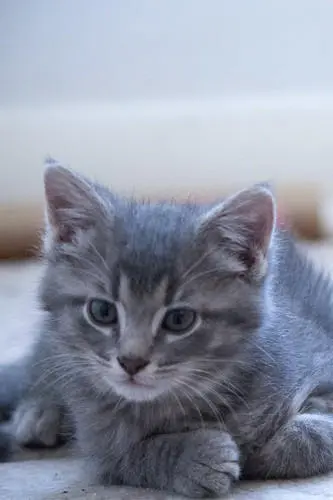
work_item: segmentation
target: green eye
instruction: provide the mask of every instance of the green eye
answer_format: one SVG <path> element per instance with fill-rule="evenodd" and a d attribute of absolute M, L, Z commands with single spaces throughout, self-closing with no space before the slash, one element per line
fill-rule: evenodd
<path fill-rule="evenodd" d="M 180 333 L 184 333 L 191 329 L 195 323 L 197 318 L 196 312 L 190 309 L 186 308 L 178 308 L 168 311 L 165 315 L 162 324 L 162 328 L 167 331 L 174 334 Z"/>
<path fill-rule="evenodd" d="M 95 323 L 99 325 L 115 325 L 118 321 L 118 315 L 116 306 L 114 304 L 102 299 L 91 299 L 88 305 L 87 311 L 91 320 Z"/>

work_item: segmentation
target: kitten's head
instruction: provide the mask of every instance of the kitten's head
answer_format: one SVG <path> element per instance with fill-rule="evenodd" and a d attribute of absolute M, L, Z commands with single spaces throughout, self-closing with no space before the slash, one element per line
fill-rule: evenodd
<path fill-rule="evenodd" d="M 45 255 L 48 263 L 41 294 L 43 305 L 50 313 L 53 338 L 60 369 L 66 359 L 67 375 L 80 378 L 101 393 L 113 392 L 131 401 L 146 401 L 172 393 L 177 397 L 203 392 L 216 380 L 223 380 L 223 372 L 229 369 L 233 358 L 261 323 L 263 307 L 263 288 L 267 267 L 267 256 L 274 225 L 274 200 L 265 186 L 255 186 L 211 207 L 188 204 L 138 202 L 114 196 L 106 189 L 60 166 L 49 166 L 45 174 L 45 186 L 48 220 L 45 242 Z"/>

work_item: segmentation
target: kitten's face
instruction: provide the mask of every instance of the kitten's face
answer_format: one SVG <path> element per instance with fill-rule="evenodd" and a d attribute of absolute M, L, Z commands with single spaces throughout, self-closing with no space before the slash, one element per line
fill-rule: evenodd
<path fill-rule="evenodd" d="M 257 188 L 252 194 L 209 210 L 192 206 L 178 206 L 171 204 L 152 205 L 116 200 L 105 190 L 96 186 L 86 194 L 83 181 L 64 169 L 52 169 L 45 182 L 52 228 L 48 243 L 49 263 L 43 286 L 42 298 L 47 309 L 51 311 L 56 326 L 55 343 L 77 369 L 76 376 L 84 378 L 100 393 L 115 393 L 131 401 L 148 401 L 170 393 L 179 400 L 212 390 L 232 366 L 233 357 L 260 323 L 262 306 L 262 284 L 265 271 L 265 258 L 273 221 L 273 209 L 258 221 L 256 210 L 272 206 L 271 196 L 266 190 Z M 240 214 L 246 219 L 249 225 L 240 224 Z M 67 198 L 63 189 L 71 189 Z M 235 229 L 230 223 L 236 219 Z M 250 207 L 254 211 L 248 218 Z M 270 226 L 265 220 L 271 217 Z"/>

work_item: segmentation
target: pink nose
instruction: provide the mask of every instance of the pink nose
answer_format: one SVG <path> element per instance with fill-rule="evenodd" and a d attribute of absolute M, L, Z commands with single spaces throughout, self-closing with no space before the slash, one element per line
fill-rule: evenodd
<path fill-rule="evenodd" d="M 146 359 L 138 357 L 139 358 L 133 357 L 131 357 L 121 356 L 117 358 L 118 362 L 125 372 L 132 376 L 139 372 L 141 370 L 145 368 L 149 363 Z"/>

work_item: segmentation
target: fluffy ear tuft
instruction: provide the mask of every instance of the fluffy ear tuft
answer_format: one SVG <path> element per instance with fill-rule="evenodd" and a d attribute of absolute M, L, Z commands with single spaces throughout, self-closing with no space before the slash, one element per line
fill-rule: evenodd
<path fill-rule="evenodd" d="M 103 215 L 103 204 L 96 192 L 93 185 L 83 177 L 67 168 L 66 168 L 53 161 L 47 161 L 44 177 L 45 194 L 47 206 L 47 214 L 48 224 L 51 230 L 53 239 L 59 242 L 68 243 L 72 241 L 75 234 L 80 230 L 85 230 L 94 225 Z"/>
<path fill-rule="evenodd" d="M 206 213 L 200 222 L 199 232 L 203 235 L 207 241 L 227 251 L 237 258 L 245 266 L 245 270 L 252 271 L 258 276 L 263 276 L 267 267 L 267 255 L 275 224 L 275 202 L 272 193 L 266 184 L 258 184 L 249 189 L 241 191 L 229 198 Z"/>

